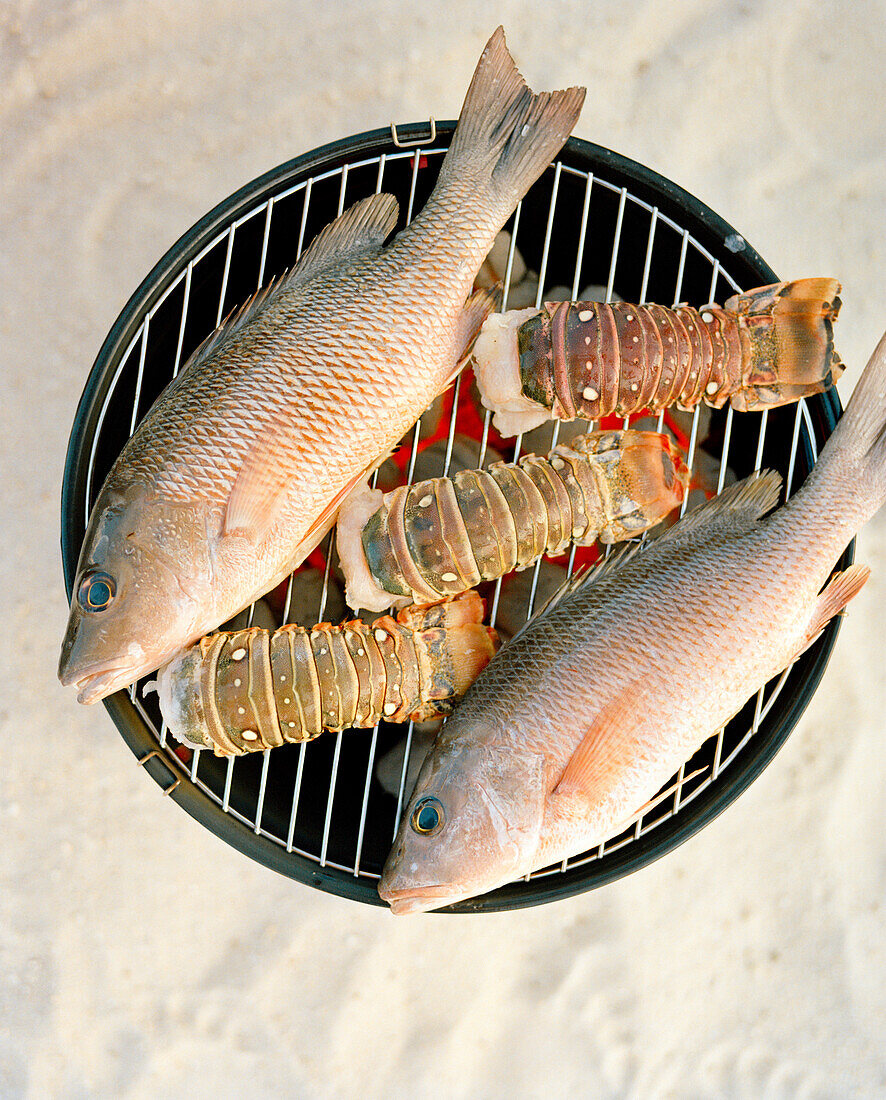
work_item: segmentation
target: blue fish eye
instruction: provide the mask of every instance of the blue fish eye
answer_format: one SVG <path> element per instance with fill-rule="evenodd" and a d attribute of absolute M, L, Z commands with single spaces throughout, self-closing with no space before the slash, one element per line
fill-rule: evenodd
<path fill-rule="evenodd" d="M 414 831 L 422 835 L 430 835 L 442 828 L 444 821 L 444 814 L 442 804 L 435 797 L 427 796 L 416 803 L 411 816 L 411 825 Z"/>
<path fill-rule="evenodd" d="M 114 580 L 110 575 L 100 571 L 92 571 L 85 574 L 79 585 L 77 596 L 78 603 L 82 610 L 92 613 L 104 610 L 111 602 L 116 592 L 116 585 Z"/>

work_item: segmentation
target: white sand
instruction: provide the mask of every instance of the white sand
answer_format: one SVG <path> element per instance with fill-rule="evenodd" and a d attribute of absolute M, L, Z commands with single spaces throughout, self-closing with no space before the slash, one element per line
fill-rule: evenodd
<path fill-rule="evenodd" d="M 66 613 L 58 551 L 58 496 L 67 436 L 86 374 L 104 336 L 134 287 L 169 245 L 208 208 L 262 171 L 320 143 L 389 122 L 455 115 L 481 45 L 500 19 L 522 69 L 539 89 L 586 82 L 591 94 L 576 133 L 649 164 L 713 205 L 786 277 L 837 274 L 845 285 L 838 346 L 850 367 L 840 389 L 845 399 L 886 322 L 883 4 L 874 3 L 632 2 L 475 5 L 459 0 L 438 18 L 430 5 L 202 0 L 8 0 L 0 9 L 0 341 L 3 373 L 2 432 L 4 647 L 0 709 L 4 755 L 0 788 L 0 1097 L 681 1097 L 870 1097 L 886 1095 L 886 1031 L 883 603 L 886 590 L 886 512 L 868 526 L 857 545 L 874 576 L 851 608 L 821 688 L 792 737 L 762 778 L 718 820 L 669 857 L 606 889 L 538 909 L 497 916 L 397 918 L 290 883 L 244 858 L 179 811 L 139 769 L 102 708 L 80 708 L 54 681 Z"/>

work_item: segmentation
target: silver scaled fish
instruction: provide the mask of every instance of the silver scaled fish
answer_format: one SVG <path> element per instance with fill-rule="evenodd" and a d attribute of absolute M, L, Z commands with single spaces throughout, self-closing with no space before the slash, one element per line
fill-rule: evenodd
<path fill-rule="evenodd" d="M 780 477 L 772 472 L 738 483 L 689 514 L 642 551 L 619 554 L 568 590 L 501 650 L 471 688 L 439 736 L 423 766 L 380 881 L 379 894 L 397 914 L 438 908 L 491 890 L 528 873 L 590 849 L 619 832 L 647 808 L 665 783 L 763 684 L 794 662 L 866 582 L 870 570 L 858 563 L 832 576 L 834 563 L 853 536 L 886 500 L 886 335 L 861 377 L 844 415 L 802 488 L 779 509 Z"/>
<path fill-rule="evenodd" d="M 343 499 L 381 461 L 456 373 L 495 298 L 484 291 L 469 298 L 475 275 L 511 211 L 563 145 L 581 110 L 584 88 L 534 95 L 517 71 L 499 27 L 481 55 L 435 189 L 421 213 L 385 247 L 399 216 L 395 198 L 381 194 L 357 203 L 321 232 L 292 271 L 254 297 L 204 342 L 150 410 L 112 468 L 94 507 L 80 557 L 59 668 L 61 683 L 77 687 L 81 703 L 93 702 L 147 674 L 274 586 L 302 561 L 328 530 Z"/>

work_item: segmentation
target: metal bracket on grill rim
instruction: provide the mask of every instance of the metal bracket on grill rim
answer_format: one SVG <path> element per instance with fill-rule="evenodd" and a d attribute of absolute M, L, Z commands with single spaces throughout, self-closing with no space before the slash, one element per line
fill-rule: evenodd
<path fill-rule="evenodd" d="M 430 132 L 430 137 L 405 142 L 400 140 L 397 131 L 396 124 L 392 121 L 390 125 L 391 134 L 394 145 L 400 148 L 409 148 L 417 146 L 431 145 L 436 139 L 436 125 L 435 120 L 432 116 L 429 120 Z"/>
<path fill-rule="evenodd" d="M 137 765 L 141 767 L 147 764 L 150 759 L 154 757 L 159 757 L 172 775 L 174 780 L 171 785 L 163 789 L 163 795 L 168 796 L 179 786 L 182 780 L 180 776 L 176 776 L 170 767 L 166 758 L 159 749 L 154 749 L 143 756 L 137 759 Z"/>

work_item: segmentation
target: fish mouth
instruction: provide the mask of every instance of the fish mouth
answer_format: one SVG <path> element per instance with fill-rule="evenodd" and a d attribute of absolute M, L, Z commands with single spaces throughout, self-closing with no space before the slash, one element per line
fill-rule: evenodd
<path fill-rule="evenodd" d="M 398 890 L 379 888 L 379 894 L 389 905 L 393 915 L 406 915 L 411 913 L 424 912 L 440 908 L 461 900 L 470 895 L 469 893 L 454 892 L 451 886 L 440 885 Z"/>
<path fill-rule="evenodd" d="M 73 686 L 78 692 L 78 702 L 82 704 L 92 704 L 122 688 L 128 686 L 138 678 L 138 672 L 127 660 L 113 662 L 99 662 L 85 668 L 59 670 L 59 680 L 64 687 Z"/>

